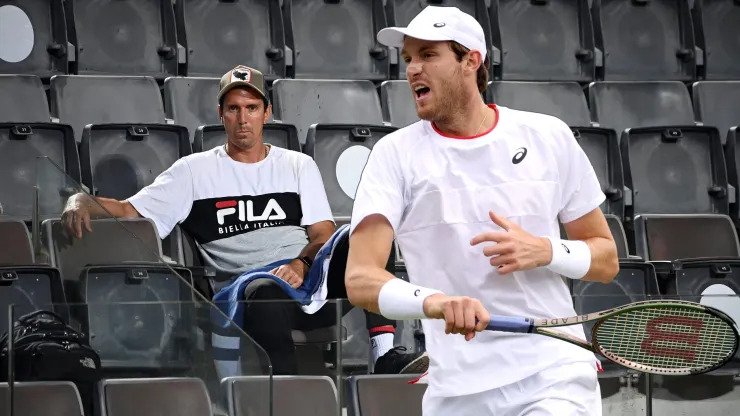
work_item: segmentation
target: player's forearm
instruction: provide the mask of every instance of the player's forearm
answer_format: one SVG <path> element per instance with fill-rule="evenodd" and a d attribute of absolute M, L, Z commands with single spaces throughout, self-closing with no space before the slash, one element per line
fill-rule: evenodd
<path fill-rule="evenodd" d="M 372 266 L 356 265 L 350 259 L 345 276 L 345 284 L 349 300 L 354 305 L 376 313 L 380 313 L 378 303 L 378 299 L 381 288 L 390 280 L 396 278 L 383 268 Z"/>
<path fill-rule="evenodd" d="M 588 272 L 581 280 L 596 281 L 604 283 L 608 283 L 612 281 L 619 271 L 619 265 L 616 247 L 614 240 L 600 237 L 595 237 L 584 240 L 590 249 L 591 255 L 591 263 Z"/>

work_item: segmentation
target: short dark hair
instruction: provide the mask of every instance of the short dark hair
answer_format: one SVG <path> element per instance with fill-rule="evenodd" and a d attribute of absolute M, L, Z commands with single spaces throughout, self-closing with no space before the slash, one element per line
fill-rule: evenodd
<path fill-rule="evenodd" d="M 225 97 L 228 93 L 228 92 L 222 96 L 219 100 L 218 105 L 219 103 L 219 107 L 223 112 L 223 106 L 225 98 Z M 265 98 L 263 98 L 264 108 L 266 112 L 268 105 L 269 107 L 269 101 Z M 239 88 L 247 90 L 249 89 L 249 87 L 243 86 L 237 86 L 231 89 L 233 90 Z"/>
<path fill-rule="evenodd" d="M 477 71 L 476 78 L 476 82 L 480 93 L 484 93 L 487 87 L 489 76 L 489 69 L 490 62 L 488 53 L 486 57 Z M 471 50 L 455 41 L 449 41 L 450 47 L 455 55 L 458 62 L 461 62 L 464 55 L 471 51 Z"/>

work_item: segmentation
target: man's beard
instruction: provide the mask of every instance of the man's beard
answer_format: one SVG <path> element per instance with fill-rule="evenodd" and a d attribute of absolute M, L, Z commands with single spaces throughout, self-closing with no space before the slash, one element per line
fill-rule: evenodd
<path fill-rule="evenodd" d="M 441 80 L 438 86 L 433 93 L 434 95 L 432 104 L 430 109 L 421 110 L 417 107 L 417 114 L 419 118 L 436 124 L 445 123 L 455 117 L 457 113 L 463 108 L 465 101 L 463 90 L 462 75 L 459 66 L 453 74 L 451 78 Z"/>

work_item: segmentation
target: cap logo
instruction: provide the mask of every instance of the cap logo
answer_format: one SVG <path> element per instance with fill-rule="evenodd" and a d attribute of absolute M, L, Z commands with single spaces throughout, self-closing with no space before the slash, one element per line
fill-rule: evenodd
<path fill-rule="evenodd" d="M 236 69 L 232 71 L 232 73 L 233 78 L 235 78 L 248 82 L 250 82 L 251 78 L 251 71 L 244 69 Z"/>
<path fill-rule="evenodd" d="M 439 22 L 432 25 L 436 28 L 440 28 L 445 26 L 447 24 L 443 22 Z"/>

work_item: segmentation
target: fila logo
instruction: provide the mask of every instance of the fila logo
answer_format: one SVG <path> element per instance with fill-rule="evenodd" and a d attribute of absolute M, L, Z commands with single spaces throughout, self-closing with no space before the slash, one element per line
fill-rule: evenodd
<path fill-rule="evenodd" d="M 561 244 L 563 248 L 566 252 L 566 253 L 570 254 L 570 250 L 569 249 L 566 245 L 561 243 Z"/>
<path fill-rule="evenodd" d="M 245 201 L 238 201 L 234 200 L 222 201 L 216 203 L 218 224 L 223 225 L 225 221 L 225 217 L 229 215 L 238 214 L 238 219 L 242 222 L 249 221 L 284 220 L 288 217 L 285 212 L 280 206 L 275 199 L 270 198 L 263 212 L 259 215 L 255 215 L 253 201 L 249 200 Z"/>
<path fill-rule="evenodd" d="M 517 150 L 512 159 L 512 163 L 514 164 L 518 164 L 519 163 L 526 157 L 527 153 L 527 149 L 525 147 L 521 147 L 515 150 Z"/>

